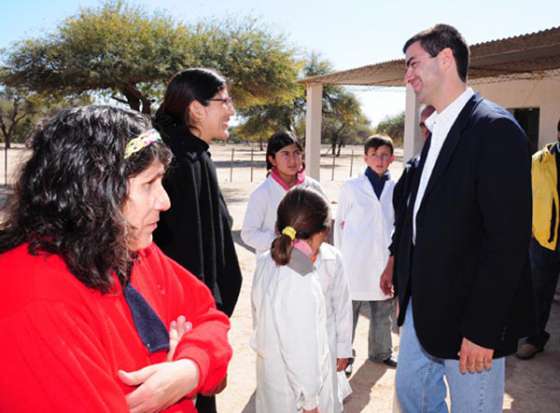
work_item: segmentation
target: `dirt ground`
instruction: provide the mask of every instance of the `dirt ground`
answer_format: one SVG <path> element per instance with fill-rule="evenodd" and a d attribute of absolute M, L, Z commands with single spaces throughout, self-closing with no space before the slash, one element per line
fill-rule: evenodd
<path fill-rule="evenodd" d="M 254 413 L 255 369 L 255 356 L 248 343 L 252 328 L 250 302 L 250 291 L 255 263 L 255 254 L 240 241 L 239 233 L 249 195 L 264 177 L 264 167 L 253 170 L 255 182 L 249 183 L 250 172 L 247 163 L 240 163 L 243 167 L 235 168 L 230 182 L 229 164 L 231 148 L 220 146 L 213 149 L 213 157 L 217 160 L 220 182 L 234 220 L 234 232 L 236 239 L 236 246 L 244 277 L 241 295 L 232 318 L 231 341 L 234 347 L 234 356 L 230 365 L 228 387 L 218 398 L 219 411 L 229 413 Z M 552 336 L 545 352 L 530 361 L 522 361 L 512 357 L 507 358 L 506 377 L 506 391 L 503 408 L 504 412 L 527 413 L 560 412 L 560 303 L 554 303 L 548 330 Z M 345 403 L 345 413 L 369 412 L 384 413 L 392 412 L 394 388 L 395 371 L 367 360 L 367 314 L 363 314 L 359 321 L 354 346 L 358 355 L 350 381 L 353 393 Z M 345 149 L 341 158 L 336 160 L 334 177 L 332 181 L 332 158 L 323 156 L 321 168 L 321 182 L 335 210 L 340 187 L 349 174 L 350 151 L 354 149 L 353 176 L 364 171 L 359 147 Z M 397 179 L 402 171 L 401 152 L 397 151 L 397 161 L 392 164 L 390 172 Z M 393 333 L 393 350 L 398 354 L 399 336 Z M 236 147 L 237 152 L 244 151 Z"/>
<path fill-rule="evenodd" d="M 234 232 L 236 247 L 244 277 L 242 291 L 232 321 L 230 340 L 234 348 L 234 354 L 229 370 L 228 388 L 218 396 L 219 411 L 223 413 L 254 413 L 255 371 L 255 356 L 248 343 L 252 328 L 250 301 L 250 291 L 255 264 L 255 254 L 241 242 L 239 234 L 248 198 L 253 189 L 265 178 L 263 152 L 254 152 L 252 163 L 250 146 L 243 145 L 213 145 L 212 155 L 217 165 L 220 182 L 234 220 Z M 551 338 L 546 351 L 530 361 L 521 361 L 513 357 L 508 357 L 506 371 L 506 393 L 504 401 L 504 411 L 514 413 L 537 413 L 560 412 L 560 303 L 554 302 L 549 327 Z M 354 345 L 357 355 L 353 374 L 350 380 L 353 392 L 345 404 L 345 412 L 351 413 L 366 412 L 386 413 L 392 411 L 394 387 L 394 371 L 384 366 L 367 361 L 367 314 L 363 314 L 359 322 Z M 322 157 L 321 182 L 335 210 L 340 186 L 350 174 L 350 165 L 352 161 L 352 175 L 356 176 L 364 170 L 360 147 L 347 147 L 340 158 L 336 159 L 334 169 L 331 156 Z M 8 181 L 12 182 L 13 171 L 18 161 L 25 158 L 25 150 L 15 149 L 8 153 Z M 0 157 L 0 206 L 7 192 L 4 182 L 4 153 Z M 401 151 L 397 151 L 397 160 L 391 165 L 391 173 L 396 180 L 402 171 Z M 399 337 L 393 333 L 393 350 L 398 353 Z M 234 168 L 230 170 L 232 149 L 234 149 Z M 253 179 L 251 183 L 251 165 Z"/>

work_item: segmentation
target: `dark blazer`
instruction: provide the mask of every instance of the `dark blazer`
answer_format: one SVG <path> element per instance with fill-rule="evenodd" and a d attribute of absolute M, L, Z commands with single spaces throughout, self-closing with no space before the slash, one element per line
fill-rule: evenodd
<path fill-rule="evenodd" d="M 417 155 L 406 162 L 401 175 L 394 188 L 392 201 L 394 212 L 394 228 L 391 239 L 391 243 L 389 247 L 390 253 L 393 257 L 397 255 L 397 250 L 401 236 L 403 224 L 406 218 L 407 209 L 411 196 L 412 186 L 415 181 L 415 174 L 419 167 L 420 155 Z M 397 277 L 396 274 L 399 270 L 398 262 L 394 262 L 393 271 L 393 277 Z M 398 295 L 398 287 L 395 281 L 393 285 L 395 295 Z"/>
<path fill-rule="evenodd" d="M 413 208 L 423 165 L 422 159 L 415 174 L 411 189 L 411 198 L 406 207 L 395 257 L 399 270 L 394 274 L 400 304 L 399 325 L 403 323 L 407 305 L 412 297 L 415 329 L 420 342 L 426 351 L 436 357 L 457 359 L 463 336 L 484 347 L 495 349 L 495 358 L 515 352 L 518 338 L 530 334 L 534 322 L 528 252 L 531 229 L 531 167 L 528 140 L 524 132 L 508 111 L 476 95 L 468 101 L 449 132 L 434 167 L 416 218 L 417 228 L 415 244 L 412 244 L 412 222 Z"/>
<path fill-rule="evenodd" d="M 239 295 L 242 279 L 231 231 L 231 219 L 218 183 L 215 167 L 208 151 L 208 144 L 191 134 L 184 124 L 175 122 L 166 115 L 158 115 L 154 122 L 164 141 L 172 150 L 174 157 L 164 180 L 164 186 L 171 200 L 171 209 L 160 214 L 160 221 L 154 235 L 154 240 L 165 253 L 186 268 L 206 284 L 213 294 L 218 308 L 230 316 L 233 311 Z"/>

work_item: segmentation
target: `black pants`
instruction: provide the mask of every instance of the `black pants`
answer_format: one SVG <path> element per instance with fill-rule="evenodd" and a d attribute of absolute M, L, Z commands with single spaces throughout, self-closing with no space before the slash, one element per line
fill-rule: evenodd
<path fill-rule="evenodd" d="M 215 396 L 208 397 L 202 396 L 198 395 L 200 396 L 197 396 L 196 407 L 199 413 L 217 413 Z"/>
<path fill-rule="evenodd" d="M 535 304 L 537 320 L 537 334 L 527 338 L 527 342 L 539 347 L 544 347 L 550 336 L 550 335 L 545 329 L 550 315 L 551 307 L 560 271 L 560 253 L 544 248 L 535 239 L 531 239 L 530 250 L 529 249 L 535 299 Z"/>

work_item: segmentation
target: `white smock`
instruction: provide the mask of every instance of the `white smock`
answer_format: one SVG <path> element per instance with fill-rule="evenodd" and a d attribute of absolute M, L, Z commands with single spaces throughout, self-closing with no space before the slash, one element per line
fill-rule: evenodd
<path fill-rule="evenodd" d="M 257 374 L 256 413 L 285 413 L 298 412 L 303 409 L 310 410 L 317 407 L 321 413 L 329 413 L 334 411 L 334 398 L 331 363 L 328 339 L 325 300 L 317 272 L 310 259 L 299 250 L 293 249 L 289 265 L 278 266 L 268 252 L 261 255 L 257 261 L 252 290 L 253 334 L 251 338 L 251 346 L 257 354 Z"/>
<path fill-rule="evenodd" d="M 343 268 L 342 256 L 338 250 L 330 244 L 322 243 L 315 265 L 316 266 L 326 303 L 327 321 L 327 328 L 329 339 L 329 346 L 331 354 L 331 363 L 333 383 L 333 388 L 337 390 L 339 385 L 336 371 L 336 358 L 348 358 L 352 357 L 352 328 L 353 324 L 352 305 L 350 296 L 348 279 L 345 275 Z M 334 412 L 339 413 L 343 411 L 343 406 L 342 401 L 338 397 L 334 397 Z"/>
<path fill-rule="evenodd" d="M 378 199 L 367 176 L 364 174 L 346 181 L 340 192 L 334 231 L 334 239 L 335 245 L 342 253 L 344 269 L 350 284 L 350 293 L 353 301 L 379 301 L 391 298 L 391 296 L 384 294 L 379 285 L 381 275 L 387 263 L 389 255 L 389 247 L 394 224 L 394 211 L 392 201 L 393 192 L 395 183 L 390 179 L 385 182 L 380 199 Z"/>
<path fill-rule="evenodd" d="M 277 217 L 277 209 L 280 202 L 287 192 L 270 174 L 253 192 L 250 196 L 241 230 L 241 238 L 244 243 L 255 249 L 257 256 L 270 249 L 272 241 L 275 239 L 275 225 Z M 319 182 L 305 175 L 303 183 L 294 187 L 301 188 L 308 188 L 313 189 L 325 196 Z"/>

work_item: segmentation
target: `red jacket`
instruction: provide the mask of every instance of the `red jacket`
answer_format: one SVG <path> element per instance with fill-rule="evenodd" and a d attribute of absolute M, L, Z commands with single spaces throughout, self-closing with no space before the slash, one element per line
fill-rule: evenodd
<path fill-rule="evenodd" d="M 135 389 L 123 384 L 117 376 L 117 370 L 134 371 L 149 365 L 165 361 L 166 351 L 149 354 L 137 332 L 128 306 L 118 282 L 113 292 L 103 294 L 85 286 L 71 274 L 62 259 L 55 255 L 30 256 L 26 244 L 0 255 L 1 286 L 0 301 L 0 412 L 56 411 L 89 412 L 128 412 L 125 395 Z M 197 412 L 190 398 L 200 392 L 210 392 L 224 379 L 232 351 L 227 339 L 229 324 L 227 316 L 215 308 L 214 300 L 206 286 L 168 257 L 153 244 L 140 253 L 132 268 L 131 282 L 153 308 L 166 326 L 183 314 L 192 324 L 192 330 L 184 335 L 176 350 L 174 359 L 190 358 L 198 365 L 200 373 L 199 385 L 193 392 L 165 411 L 172 412 Z"/>

